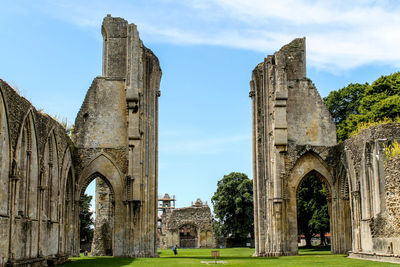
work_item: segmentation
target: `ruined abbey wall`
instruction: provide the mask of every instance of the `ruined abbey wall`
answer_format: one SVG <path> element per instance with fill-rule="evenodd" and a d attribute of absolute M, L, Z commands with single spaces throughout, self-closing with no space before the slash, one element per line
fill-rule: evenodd
<path fill-rule="evenodd" d="M 67 236 L 76 236 L 77 232 L 71 227 L 76 214 L 72 204 L 73 190 L 70 186 L 74 181 L 74 174 L 71 162 L 71 153 L 73 145 L 64 128 L 56 121 L 47 115 L 36 110 L 29 101 L 22 97 L 4 81 L 0 80 L 0 190 L 0 257 L 4 257 L 9 264 L 18 265 L 23 265 L 30 262 L 41 264 L 48 262 L 57 263 L 66 259 L 73 251 L 77 242 L 67 241 Z"/>
<path fill-rule="evenodd" d="M 95 214 L 94 233 L 92 245 L 90 253 L 93 256 L 112 256 L 113 254 L 112 248 L 113 240 L 112 241 L 113 236 L 112 233 L 114 228 L 113 225 L 113 208 L 112 210 L 113 202 L 112 204 L 113 199 L 112 195 L 111 190 L 105 181 L 100 178 L 96 178 L 95 209 Z"/>
<path fill-rule="evenodd" d="M 297 189 L 302 179 L 314 169 L 326 177 L 323 181 L 331 187 L 335 186 L 333 178 L 324 159 L 328 157 L 327 147 L 336 145 L 336 128 L 331 116 L 322 101 L 315 87 L 310 80 L 306 78 L 305 39 L 294 39 L 290 44 L 286 45 L 273 55 L 269 56 L 253 70 L 250 95 L 252 99 L 253 127 L 253 151 L 255 234 L 255 255 L 266 256 L 291 255 L 297 254 L 297 213 L 296 209 Z"/>
<path fill-rule="evenodd" d="M 312 82 L 305 77 L 305 39 L 295 39 L 273 55 L 269 56 L 254 69 L 250 84 L 251 90 L 253 121 L 253 144 L 255 256 L 297 255 L 297 191 L 302 180 L 312 174 L 322 181 L 326 190 L 330 217 L 331 247 L 332 253 L 349 253 L 353 257 L 373 258 L 396 261 L 400 253 L 397 231 L 389 232 L 397 226 L 396 221 L 400 220 L 397 204 L 398 192 L 395 184 L 398 179 L 398 166 L 395 159 L 386 162 L 383 146 L 400 139 L 399 124 L 391 124 L 375 127 L 365 131 L 341 144 L 337 145 L 335 124 Z"/>
<path fill-rule="evenodd" d="M 39 112 L 24 98 L 20 96 L 7 84 L 0 79 L 0 227 L 0 258 L 12 266 L 37 266 L 61 263 L 71 256 L 78 256 L 80 251 L 79 218 L 84 193 L 90 182 L 97 179 L 105 189 L 97 193 L 99 219 L 109 216 L 109 231 L 95 231 L 95 250 L 116 256 L 137 257 L 156 257 L 157 187 L 158 121 L 158 102 L 161 71 L 157 57 L 143 45 L 135 25 L 121 18 L 114 18 L 108 15 L 103 21 L 102 32 L 104 40 L 103 61 L 103 76 L 95 78 L 87 93 L 76 119 L 72 142 L 61 125 L 47 115 Z M 107 244 L 99 244 L 107 238 Z"/>
<path fill-rule="evenodd" d="M 396 140 L 400 141 L 400 124 L 385 124 L 365 130 L 353 138 L 346 140 L 343 155 L 343 161 L 347 170 L 347 174 L 349 181 L 350 204 L 352 213 L 352 248 L 350 254 L 351 257 L 358 257 L 370 259 L 380 259 L 400 262 L 400 233 L 398 228 L 400 219 L 400 209 L 398 204 L 400 199 L 399 183 L 399 158 L 388 159 L 386 156 L 385 148 Z"/>
<path fill-rule="evenodd" d="M 213 226 L 213 220 L 210 208 L 206 204 L 201 206 L 195 206 L 180 208 L 167 212 L 162 215 L 162 226 L 160 238 L 160 248 L 166 249 L 167 248 L 171 248 L 175 245 L 180 245 L 180 233 L 182 226 L 189 225 L 195 228 L 197 233 L 195 247 L 198 248 L 216 248 L 216 241 Z"/>
<path fill-rule="evenodd" d="M 76 168 L 79 173 L 77 186 L 79 194 L 83 194 L 89 183 L 97 178 L 104 180 L 111 190 L 112 205 L 111 210 L 113 220 L 112 239 L 113 256 L 148 257 L 158 256 L 156 249 L 157 197 L 158 107 L 159 87 L 161 76 L 161 71 L 157 57 L 150 50 L 145 47 L 139 37 L 136 25 L 130 24 L 124 19 L 108 16 L 103 20 L 102 31 L 104 41 L 103 46 L 103 76 L 95 78 L 86 96 L 75 122 L 75 141 L 77 157 Z M 103 239 L 95 234 L 94 242 Z"/>

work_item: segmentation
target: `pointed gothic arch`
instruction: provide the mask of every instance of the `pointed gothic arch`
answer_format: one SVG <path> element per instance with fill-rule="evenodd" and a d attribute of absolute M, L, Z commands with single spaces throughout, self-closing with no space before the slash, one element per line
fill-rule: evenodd
<path fill-rule="evenodd" d="M 38 214 L 39 203 L 38 205 L 39 167 L 38 146 L 33 111 L 30 109 L 23 120 L 20 128 L 20 132 L 14 156 L 16 163 L 16 179 L 17 181 L 15 201 L 16 229 L 22 229 L 28 222 L 31 226 L 29 232 L 22 235 L 18 235 L 14 233 L 13 239 L 18 241 L 23 246 L 16 246 L 13 248 L 18 257 L 26 257 L 31 258 L 36 256 L 39 252 L 38 232 L 39 232 Z"/>
<path fill-rule="evenodd" d="M 40 181 L 42 186 L 45 188 L 43 211 L 44 219 L 55 222 L 58 221 L 58 212 L 59 192 L 60 180 L 59 173 L 58 152 L 56 138 L 53 128 L 49 133 L 45 146 L 43 158 L 43 165 L 44 171 L 42 177 L 43 181 Z"/>
<path fill-rule="evenodd" d="M 76 201 L 81 201 L 83 195 L 88 185 L 96 178 L 101 178 L 107 185 L 110 190 L 111 219 L 112 231 L 112 245 L 111 250 L 113 255 L 118 255 L 123 248 L 122 240 L 125 238 L 121 235 L 121 231 L 116 230 L 123 227 L 124 217 L 124 199 L 125 195 L 121 194 L 115 194 L 115 192 L 126 192 L 125 184 L 122 173 L 109 155 L 103 152 L 93 157 L 85 167 L 82 172 L 77 182 L 77 188 L 75 197 Z"/>
<path fill-rule="evenodd" d="M 39 198 L 40 230 L 40 235 L 39 235 L 41 246 L 41 253 L 45 256 L 56 255 L 59 251 L 59 246 L 50 246 L 51 236 L 53 236 L 59 232 L 60 213 L 58 212 L 59 208 L 59 190 L 60 180 L 59 173 L 58 152 L 56 138 L 53 128 L 48 134 L 46 140 L 41 161 L 40 177 L 39 181 L 40 185 Z"/>
<path fill-rule="evenodd" d="M 342 182 L 338 184 L 326 163 L 318 154 L 312 151 L 308 151 L 299 158 L 291 169 L 286 189 L 286 195 L 288 200 L 287 207 L 287 214 L 283 215 L 290 219 L 286 229 L 289 233 L 290 245 L 290 251 L 297 251 L 297 194 L 299 186 L 304 179 L 311 174 L 314 174 L 323 184 L 326 190 L 330 218 L 331 248 L 331 253 L 345 253 L 351 244 L 351 228 L 349 220 L 350 216 L 350 211 L 348 199 L 346 201 L 346 192 L 348 198 L 348 183 L 347 178 L 341 178 Z"/>
<path fill-rule="evenodd" d="M 7 110 L 5 99 L 4 100 L 3 95 L 2 88 L 0 86 L 0 216 L 0 221 L 1 225 L 5 228 L 4 235 L 0 239 L 0 247 L 4 250 L 0 254 L 4 257 L 8 257 L 9 247 L 9 231 L 7 231 L 9 228 L 9 219 L 6 217 L 10 215 L 9 199 L 10 197 L 9 193 L 10 161 L 10 143 Z"/>
<path fill-rule="evenodd" d="M 36 132 L 35 128 L 33 112 L 29 110 L 21 125 L 19 138 L 18 139 L 15 156 L 17 163 L 17 174 L 19 182 L 17 197 L 17 216 L 24 217 L 28 217 L 33 219 L 37 219 L 37 203 L 39 166 L 38 161 L 38 149 Z"/>
<path fill-rule="evenodd" d="M 10 144 L 8 123 L 7 112 L 6 106 L 2 91 L 0 89 L 0 215 L 8 215 L 9 213 L 8 200 L 9 196 L 8 192 L 9 188 L 9 179 L 10 157 Z"/>
<path fill-rule="evenodd" d="M 287 214 L 282 215 L 288 217 L 288 223 L 286 226 L 286 230 L 288 233 L 290 251 L 297 253 L 298 249 L 298 242 L 297 244 L 298 236 L 297 209 L 298 190 L 302 181 L 311 174 L 315 174 L 318 179 L 323 183 L 326 189 L 329 213 L 331 216 L 332 198 L 337 197 L 333 187 L 333 177 L 325 163 L 318 154 L 313 151 L 308 151 L 299 158 L 291 169 L 287 183 L 285 195 L 287 196 L 288 201 L 286 205 Z M 332 222 L 331 224 L 331 234 L 332 232 Z"/>

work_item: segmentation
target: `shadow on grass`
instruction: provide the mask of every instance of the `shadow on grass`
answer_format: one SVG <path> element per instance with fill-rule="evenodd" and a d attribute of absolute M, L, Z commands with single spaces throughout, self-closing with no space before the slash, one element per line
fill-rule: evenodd
<path fill-rule="evenodd" d="M 128 258 L 108 257 L 81 257 L 77 258 L 71 258 L 71 262 L 66 264 L 65 266 L 69 267 L 78 266 L 96 266 L 102 267 L 102 266 L 106 267 L 113 266 L 125 266 L 129 265 L 134 262 L 135 258 Z"/>
<path fill-rule="evenodd" d="M 299 256 L 319 255 L 332 255 L 331 252 L 331 247 L 329 246 L 315 246 L 310 248 L 304 247 L 299 247 Z"/>

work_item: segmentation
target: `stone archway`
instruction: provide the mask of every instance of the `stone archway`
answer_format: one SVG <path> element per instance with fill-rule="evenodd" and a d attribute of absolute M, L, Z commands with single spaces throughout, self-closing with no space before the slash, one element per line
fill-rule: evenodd
<path fill-rule="evenodd" d="M 66 175 L 65 184 L 63 192 L 63 218 L 62 222 L 64 228 L 62 242 L 62 252 L 68 255 L 78 256 L 80 251 L 76 251 L 76 244 L 79 244 L 79 240 L 75 240 L 74 236 L 77 236 L 75 227 L 74 227 L 76 219 L 76 212 L 74 212 L 74 188 L 73 177 L 71 168 L 69 168 Z"/>
<path fill-rule="evenodd" d="M 298 239 L 297 208 L 298 190 L 302 181 L 311 174 L 315 174 L 322 183 L 326 189 L 329 213 L 332 218 L 332 194 L 335 198 L 337 193 L 333 192 L 333 178 L 327 167 L 319 156 L 312 152 L 308 152 L 298 159 L 295 165 L 291 170 L 286 189 L 287 194 L 286 213 L 287 222 L 285 226 L 288 234 L 288 243 L 287 245 L 292 254 L 297 254 L 298 248 L 297 237 Z M 335 235 L 334 230 L 333 232 L 335 222 L 331 218 L 331 234 Z M 331 247 L 335 247 L 333 243 Z"/>
<path fill-rule="evenodd" d="M 36 126 L 34 113 L 31 108 L 26 114 L 21 124 L 16 148 L 14 153 L 16 181 L 14 195 L 11 203 L 15 203 L 15 216 L 14 220 L 15 224 L 15 229 L 23 229 L 29 226 L 29 231 L 20 231 L 21 235 L 16 231 L 11 232 L 11 239 L 17 241 L 9 247 L 14 251 L 15 258 L 33 258 L 37 256 L 40 251 L 39 244 L 36 239 L 40 230 L 39 210 L 38 203 L 39 179 L 39 158 Z M 17 245 L 18 243 L 23 245 Z"/>
<path fill-rule="evenodd" d="M 94 157 L 94 158 L 83 170 L 78 180 L 78 187 L 76 200 L 80 202 L 87 187 L 94 179 L 99 178 L 104 182 L 110 190 L 109 201 L 108 200 L 111 220 L 112 231 L 111 236 L 111 247 L 106 249 L 109 255 L 111 253 L 115 256 L 122 256 L 124 248 L 123 244 L 124 238 L 122 229 L 124 229 L 125 213 L 124 214 L 125 208 L 123 198 L 126 192 L 123 181 L 121 173 L 119 170 L 107 154 L 101 153 Z"/>
<path fill-rule="evenodd" d="M 77 225 L 76 221 L 78 220 L 78 211 L 77 206 L 75 202 L 75 186 L 76 182 L 74 173 L 74 168 L 72 164 L 72 156 L 71 151 L 68 147 L 64 152 L 60 173 L 61 174 L 60 185 L 59 203 L 62 203 L 59 210 L 61 219 L 60 222 L 60 229 L 59 252 L 60 254 L 67 255 L 79 256 L 77 248 L 79 241 L 77 237 L 78 236 L 78 232 L 75 226 Z"/>
<path fill-rule="evenodd" d="M 89 177 L 86 181 L 85 186 L 82 187 L 80 193 L 80 204 L 84 201 L 83 197 L 88 186 L 94 179 L 96 183 L 95 203 L 95 213 L 96 215 L 93 241 L 91 245 L 91 256 L 113 256 L 114 232 L 114 200 L 114 191 L 111 184 L 107 178 L 100 173 L 96 172 Z"/>
<path fill-rule="evenodd" d="M 296 211 L 297 215 L 296 220 L 297 230 L 300 235 L 301 229 L 306 230 L 303 232 L 306 243 L 304 244 L 307 246 L 312 246 L 312 240 L 313 236 L 310 236 L 311 232 L 305 229 L 308 229 L 310 220 L 313 218 L 314 214 L 308 213 L 312 211 L 307 207 L 304 206 L 300 207 L 300 195 L 304 196 L 303 197 L 303 201 L 315 201 L 317 205 L 321 204 L 323 206 L 327 205 L 328 218 L 329 228 L 331 225 L 331 209 L 332 211 L 331 190 L 333 190 L 329 187 L 325 177 L 324 177 L 319 173 L 315 171 L 311 171 L 302 178 L 297 187 L 296 194 Z M 315 233 L 324 236 L 326 232 L 331 233 L 330 228 L 325 231 Z M 320 241 L 322 246 L 322 242 L 327 240 L 321 237 Z M 324 194 L 320 191 L 321 187 L 323 188 L 325 192 Z M 319 193 L 324 195 L 323 199 L 321 199 Z M 317 190 L 319 192 L 317 197 L 315 194 Z M 318 199 L 314 199 L 315 196 Z M 319 205 L 318 208 L 322 208 Z M 324 216 L 324 221 L 326 218 Z"/>
<path fill-rule="evenodd" d="M 193 224 L 185 224 L 179 227 L 179 247 L 182 248 L 199 248 L 198 241 L 199 232 L 198 227 L 197 227 Z"/>

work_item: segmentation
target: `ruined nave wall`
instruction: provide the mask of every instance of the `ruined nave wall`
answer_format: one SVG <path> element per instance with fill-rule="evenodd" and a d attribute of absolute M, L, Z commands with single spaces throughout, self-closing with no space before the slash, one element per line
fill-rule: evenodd
<path fill-rule="evenodd" d="M 395 141 L 400 141 L 400 124 L 391 123 L 372 127 L 345 141 L 344 154 L 344 161 L 347 169 L 347 173 L 349 180 L 349 189 L 352 214 L 352 247 L 351 256 L 372 259 L 380 259 L 400 262 L 400 233 L 399 229 L 400 213 L 399 203 L 400 199 L 399 183 L 400 159 L 397 157 L 391 158 L 387 158 L 386 153 L 386 148 Z"/>
<path fill-rule="evenodd" d="M 1 257 L 6 257 L 9 264 L 23 264 L 31 262 L 59 262 L 72 252 L 71 247 L 64 242 L 65 224 L 66 196 L 64 192 L 67 178 L 72 179 L 70 170 L 71 166 L 71 153 L 72 143 L 65 130 L 60 124 L 49 116 L 36 110 L 29 101 L 22 97 L 4 81 L 0 80 L 0 151 L 1 155 L 0 186 L 0 247 Z M 72 213 L 68 219 L 72 221 Z"/>
<path fill-rule="evenodd" d="M 112 251 L 114 256 L 143 257 L 157 257 L 156 242 L 157 212 L 157 191 L 158 175 L 157 171 L 158 159 L 158 102 L 161 71 L 158 59 L 140 40 L 136 25 L 130 24 L 124 19 L 107 15 L 104 19 L 102 24 L 103 46 L 103 76 L 95 78 L 87 94 L 75 121 L 75 139 L 77 159 L 75 167 L 79 176 L 77 184 L 78 191 L 82 194 L 90 182 L 97 178 L 104 180 L 110 188 L 112 199 L 110 211 L 113 222 L 111 232 L 112 238 Z M 95 231 L 94 242 L 104 239 L 98 235 L 101 231 Z M 103 246 L 100 244 L 93 244 L 93 248 Z M 97 194 L 96 202 L 102 203 Z"/>

